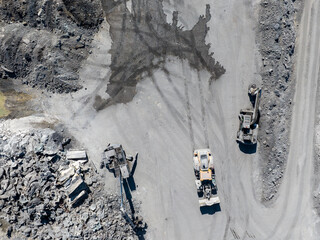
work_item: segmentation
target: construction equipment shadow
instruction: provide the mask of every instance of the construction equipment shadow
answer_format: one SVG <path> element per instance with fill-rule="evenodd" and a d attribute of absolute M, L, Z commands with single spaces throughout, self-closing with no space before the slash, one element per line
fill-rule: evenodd
<path fill-rule="evenodd" d="M 257 148 L 257 144 L 249 145 L 241 143 L 239 143 L 239 147 L 240 151 L 242 151 L 244 153 L 248 154 L 252 154 L 256 153 Z"/>
<path fill-rule="evenodd" d="M 145 240 L 144 234 L 145 236 L 146 232 L 146 231 L 148 227 L 148 226 L 145 222 L 145 226 L 142 228 L 136 228 L 135 231 L 137 235 L 139 240 Z"/>
<path fill-rule="evenodd" d="M 136 190 L 136 186 L 135 181 L 133 176 L 136 168 L 138 158 L 138 154 L 136 154 L 135 159 L 134 165 L 133 165 L 130 177 L 126 179 L 123 179 L 123 186 L 126 198 L 127 199 L 130 206 L 131 214 L 134 216 L 135 211 L 134 208 L 132 200 L 132 196 L 131 192 Z"/>
<path fill-rule="evenodd" d="M 220 204 L 216 204 L 212 206 L 208 206 L 200 207 L 200 211 L 202 215 L 212 215 L 216 213 L 216 212 L 220 212 L 221 210 Z"/>
<path fill-rule="evenodd" d="M 143 222 L 143 219 L 139 220 L 138 217 L 134 208 L 131 191 L 132 191 L 136 190 L 133 176 L 132 176 L 126 180 L 123 181 L 123 186 L 126 198 L 130 208 L 131 218 L 133 222 L 135 225 L 134 231 L 136 232 L 136 236 L 137 235 L 139 240 L 143 240 L 145 239 L 144 234 L 145 236 L 148 227 L 147 223 Z M 132 186 L 129 185 L 131 184 L 129 183 L 134 184 L 134 190 L 130 190 L 132 189 Z"/>
<path fill-rule="evenodd" d="M 136 226 L 134 229 L 139 239 L 140 240 L 144 240 L 145 238 L 144 236 L 148 227 L 148 226 L 144 221 L 144 224 L 143 225 L 141 221 L 141 224 L 134 222 L 139 219 L 138 218 L 136 215 L 136 211 L 135 211 L 131 192 L 135 191 L 136 190 L 136 186 L 135 181 L 133 176 L 137 165 L 138 159 L 138 152 L 135 157 L 134 165 L 132 167 L 131 174 L 129 178 L 125 179 L 123 179 L 123 187 L 127 201 L 128 201 L 130 209 L 131 217 Z"/>
<path fill-rule="evenodd" d="M 123 180 L 123 186 L 126 198 L 128 201 L 130 208 L 132 216 L 133 215 L 134 215 L 135 212 L 132 200 L 132 196 L 129 184 L 127 180 Z M 132 175 L 130 178 L 134 179 L 133 178 Z"/>

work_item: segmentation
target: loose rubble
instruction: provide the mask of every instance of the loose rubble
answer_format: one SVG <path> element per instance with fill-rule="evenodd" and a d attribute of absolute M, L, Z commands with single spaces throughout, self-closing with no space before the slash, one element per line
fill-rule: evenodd
<path fill-rule="evenodd" d="M 138 239 L 136 233 L 122 216 L 119 207 L 120 196 L 105 193 L 103 181 L 86 159 L 75 159 L 71 160 L 67 158 L 66 145 L 71 141 L 50 129 L 39 129 L 24 133 L 12 133 L 8 131 L 1 130 L 0 135 L 0 213 L 0 221 L 2 225 L 0 232 L 0 237 L 4 238 L 1 233 L 7 238 L 20 239 L 126 239 Z M 73 200 L 84 192 L 76 202 Z M 140 208 L 134 202 L 136 211 Z"/>
<path fill-rule="evenodd" d="M 265 204 L 276 198 L 277 192 L 282 179 L 285 168 L 288 155 L 289 145 L 289 133 L 292 109 L 292 100 L 294 95 L 295 77 L 293 73 L 294 67 L 294 60 L 296 32 L 296 18 L 300 16 L 299 7 L 302 1 L 287 0 L 283 1 L 271 0 L 262 0 L 260 4 L 261 5 L 258 35 L 260 52 L 262 57 L 262 64 L 261 75 L 263 83 L 262 87 L 263 91 L 261 102 L 261 112 L 259 138 L 260 146 L 262 177 L 263 181 L 262 186 L 262 200 Z"/>
<path fill-rule="evenodd" d="M 99 29 L 100 24 L 103 20 L 103 14 L 101 2 L 97 0 L 89 1 L 82 0 L 78 1 L 60 0 L 22 1 L 7 0 L 5 1 L 0 1 L 0 19 L 1 23 L 0 34 L 0 60 L 1 64 L 0 73 L 0 78 L 21 78 L 23 83 L 30 85 L 31 87 L 44 88 L 51 92 L 56 92 L 60 93 L 74 91 L 82 87 L 78 82 L 78 69 L 80 68 L 82 60 L 86 59 L 90 51 L 90 44 L 93 38 L 93 34 Z"/>

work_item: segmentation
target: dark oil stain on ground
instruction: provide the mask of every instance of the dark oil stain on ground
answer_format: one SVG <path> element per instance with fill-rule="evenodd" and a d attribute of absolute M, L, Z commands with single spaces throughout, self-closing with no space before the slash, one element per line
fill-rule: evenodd
<path fill-rule="evenodd" d="M 99 110 L 113 104 L 130 102 L 136 94 L 136 85 L 141 78 L 141 74 L 145 72 L 150 73 L 154 70 L 162 67 L 166 56 L 170 55 L 179 57 L 181 59 L 187 59 L 192 67 L 199 70 L 204 68 L 212 75 L 211 79 L 216 79 L 226 72 L 222 65 L 212 57 L 213 53 L 209 53 L 210 45 L 205 43 L 205 38 L 209 29 L 206 24 L 211 19 L 210 10 L 210 5 L 206 5 L 206 12 L 205 16 L 200 16 L 198 21 L 191 30 L 183 30 L 183 28 L 178 26 L 178 12 L 174 12 L 172 18 L 172 24 L 167 23 L 163 8 L 162 1 L 154 0 L 132 0 L 132 11 L 130 12 L 126 6 L 126 1 L 110 1 L 104 0 L 102 3 L 106 18 L 110 26 L 110 34 L 113 42 L 111 49 L 111 68 L 112 72 L 107 89 L 110 98 L 106 100 L 100 97 L 96 99 L 94 107 Z"/>

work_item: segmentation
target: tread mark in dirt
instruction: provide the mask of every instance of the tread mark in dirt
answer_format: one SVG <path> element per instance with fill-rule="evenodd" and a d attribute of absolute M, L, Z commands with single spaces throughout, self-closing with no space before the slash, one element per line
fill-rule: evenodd
<path fill-rule="evenodd" d="M 186 105 L 187 115 L 189 131 L 191 141 L 192 145 L 192 149 L 195 150 L 195 143 L 193 130 L 192 121 L 191 113 L 190 100 L 188 90 L 189 92 L 187 80 L 184 76 L 184 85 L 186 100 Z"/>
<path fill-rule="evenodd" d="M 222 133 L 223 136 L 228 136 L 225 129 L 225 123 L 221 117 L 222 115 L 223 117 L 223 109 L 221 105 L 220 100 L 219 98 L 216 99 L 218 110 L 218 115 L 219 117 L 215 120 L 218 121 L 219 121 L 220 131 L 222 131 L 223 135 Z M 222 146 L 224 149 L 224 151 L 226 154 L 224 161 L 221 161 L 221 166 L 223 167 L 226 163 L 227 165 L 226 169 L 228 169 L 231 167 L 229 166 L 230 160 L 229 151 L 226 150 L 229 149 L 230 149 L 228 145 L 229 145 L 225 138 L 222 138 L 223 142 Z M 231 188 L 230 183 L 230 181 L 227 181 L 227 187 L 225 186 L 221 189 L 219 190 L 223 193 L 224 197 L 224 201 L 228 204 L 229 204 L 228 194 L 229 194 Z M 212 101 L 213 97 L 211 94 L 211 99 Z M 229 171 L 226 172 L 229 173 Z"/>
<path fill-rule="evenodd" d="M 232 234 L 235 239 L 240 239 L 240 237 L 236 232 L 234 229 L 230 228 L 230 230 Z"/>
<path fill-rule="evenodd" d="M 245 189 L 242 181 L 239 182 L 239 183 L 242 190 L 243 195 L 242 197 L 245 201 L 245 207 L 248 208 L 247 202 L 246 199 L 247 198 L 245 194 L 243 193 L 245 192 L 244 189 Z M 219 98 L 217 98 L 217 107 L 218 105 L 219 116 L 223 116 L 222 112 L 223 112 Z M 220 126 L 224 126 L 220 129 L 224 132 L 222 133 L 225 133 L 225 126 L 223 122 L 224 121 L 221 121 L 221 118 L 216 119 L 218 120 L 219 119 L 221 123 Z M 249 219 L 249 215 L 247 213 L 246 217 L 245 228 L 247 227 Z M 229 163 L 230 161 L 228 155 L 229 155 L 229 151 L 226 151 L 227 155 L 228 153 L 227 157 L 228 161 L 224 161 L 221 163 Z M 228 148 L 228 147 L 227 143 L 224 138 L 224 148 L 225 146 L 227 150 Z M 239 176 L 238 178 L 241 179 L 240 177 L 240 171 L 237 171 L 237 173 Z M 243 166 L 244 164 L 244 161 L 241 165 L 240 163 L 240 170 Z M 228 202 L 227 196 L 226 198 L 225 196 L 225 201 Z M 228 186 L 230 190 L 230 184 L 228 181 Z M 224 194 L 227 191 L 223 190 L 222 190 Z M 210 101 L 213 101 L 211 96 Z M 227 136 L 227 134 L 224 134 L 222 135 Z"/>
<path fill-rule="evenodd" d="M 204 104 L 203 88 L 202 87 L 200 75 L 199 71 L 197 71 L 198 84 L 200 95 L 201 110 L 202 116 L 202 123 L 204 132 L 205 144 L 209 149 L 209 143 L 208 132 L 206 120 L 206 112 Z"/>
<path fill-rule="evenodd" d="M 194 151 L 196 147 L 193 129 L 193 126 L 191 114 L 191 108 L 190 101 L 188 84 L 187 77 L 185 71 L 184 64 L 182 60 L 181 52 L 181 50 L 182 52 L 180 44 L 178 47 L 179 51 L 179 55 L 180 61 L 182 68 L 183 77 L 184 81 L 184 87 L 186 102 L 186 106 L 188 125 L 189 129 L 190 139 L 192 146 L 192 151 Z M 180 36 L 177 31 L 177 29 L 176 28 L 175 34 L 178 41 L 180 41 Z"/>
<path fill-rule="evenodd" d="M 255 239 L 255 235 L 253 234 L 251 234 L 246 231 L 247 232 L 245 232 L 248 237 L 252 239 Z"/>
<path fill-rule="evenodd" d="M 203 90 L 202 88 L 200 74 L 199 70 L 197 70 L 198 86 L 200 94 L 201 113 L 202 117 L 202 124 L 204 132 L 205 144 L 209 149 L 208 131 L 206 123 L 206 118 L 204 102 Z M 195 37 L 193 33 L 191 33 L 191 45 L 196 46 Z M 199 59 L 195 57 L 194 60 L 196 65 L 198 66 L 199 64 Z M 194 55 L 197 56 L 197 50 L 194 48 L 193 47 Z"/>
<path fill-rule="evenodd" d="M 244 210 L 245 208 L 244 214 L 245 212 L 245 222 L 244 229 L 246 229 L 249 223 L 249 215 L 247 210 L 248 208 L 247 194 L 246 196 L 245 192 L 245 188 L 242 180 L 241 177 L 240 173 L 242 172 L 241 169 L 243 168 L 244 162 L 242 162 L 239 167 L 240 171 L 236 171 L 236 174 L 239 176 L 236 178 L 240 180 L 236 183 L 239 183 L 240 185 L 241 190 L 240 192 L 242 193 L 243 205 Z M 244 235 L 245 237 L 245 234 Z"/>
<path fill-rule="evenodd" d="M 220 131 L 222 131 L 222 135 L 227 137 L 225 123 L 221 117 L 222 115 L 223 117 L 223 109 L 221 105 L 219 97 L 217 97 L 216 100 L 218 113 L 218 117 L 215 120 L 219 122 L 220 127 Z M 230 181 L 227 181 L 226 185 L 221 189 L 220 188 L 221 193 L 222 191 L 223 199 L 226 205 L 227 205 L 231 204 L 229 203 L 228 190 L 230 191 L 231 187 L 230 185 Z M 225 229 L 223 240 L 227 240 L 228 232 L 230 225 L 231 219 L 229 211 L 228 207 L 227 209 L 226 207 L 225 211 L 228 218 Z M 226 156 L 225 161 L 221 161 L 221 166 L 222 168 L 224 165 L 228 165 L 224 168 L 229 168 L 230 159 L 229 152 L 230 151 L 224 151 L 226 152 Z M 228 149 L 228 145 L 229 145 L 225 138 L 222 138 L 223 144 L 222 146 L 225 150 Z M 213 95 L 210 95 L 210 102 L 213 102 Z M 211 107 L 213 108 L 213 104 Z M 229 171 L 226 172 L 229 173 Z M 223 179 L 223 177 L 220 178 Z"/>
<path fill-rule="evenodd" d="M 192 124 L 191 111 L 190 100 L 188 91 L 188 85 L 186 75 L 184 71 L 183 64 L 183 63 L 181 60 L 182 69 L 184 77 L 184 84 L 185 98 L 181 95 L 177 88 L 173 85 L 173 82 L 169 74 L 169 71 L 165 68 L 163 68 L 163 70 L 166 75 L 168 80 L 171 84 L 176 94 L 182 102 L 186 102 L 186 106 L 188 125 L 191 143 L 192 145 L 192 149 L 195 150 L 195 143 L 193 129 Z"/>
<path fill-rule="evenodd" d="M 184 123 L 180 120 L 184 118 L 183 117 L 170 103 L 170 102 L 165 96 L 158 85 L 154 76 L 150 71 L 149 73 L 149 77 L 150 75 L 151 80 L 155 87 L 157 91 L 161 97 L 171 114 L 174 118 L 174 119 L 180 128 L 182 128 L 182 132 L 185 134 L 187 134 L 187 130 L 184 125 Z"/>
<path fill-rule="evenodd" d="M 172 86 L 172 90 L 173 89 L 175 93 L 178 97 L 181 102 L 185 102 L 186 100 L 181 94 L 179 91 L 175 85 L 174 87 L 173 81 L 167 68 L 163 67 L 162 69 L 166 76 L 168 81 Z"/>
<path fill-rule="evenodd" d="M 228 217 L 225 229 L 224 236 L 223 235 L 223 240 L 226 240 L 227 238 L 228 232 L 229 226 L 230 228 L 230 223 L 231 219 L 229 215 Z"/>
<path fill-rule="evenodd" d="M 184 88 L 186 100 L 186 106 L 188 123 L 190 138 L 192 145 L 192 150 L 194 151 L 196 147 L 195 144 L 195 140 L 194 136 L 192 120 L 191 113 L 191 109 L 189 93 L 188 83 L 185 71 L 184 64 L 180 56 L 181 67 L 182 65 L 182 70 L 184 81 Z M 176 33 L 177 39 L 179 39 L 177 32 Z M 179 52 L 181 52 L 180 49 L 180 45 L 179 48 Z"/>

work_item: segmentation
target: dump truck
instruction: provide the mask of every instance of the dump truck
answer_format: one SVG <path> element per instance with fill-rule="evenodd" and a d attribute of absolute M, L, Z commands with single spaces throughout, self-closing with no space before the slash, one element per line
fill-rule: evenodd
<path fill-rule="evenodd" d="M 121 175 L 121 178 L 126 179 L 130 177 L 135 160 L 132 156 L 126 156 L 126 154 L 124 150 L 123 149 L 121 144 L 108 144 L 107 148 L 104 150 L 103 155 L 103 164 L 105 164 L 109 171 L 113 172 L 115 177 L 120 177 Z"/>
<path fill-rule="evenodd" d="M 195 182 L 199 199 L 199 203 L 200 207 L 209 206 L 220 203 L 220 200 L 217 194 L 217 187 L 215 177 L 215 170 L 213 164 L 213 157 L 211 153 L 210 149 L 196 149 L 194 153 L 193 159 L 194 171 L 196 178 Z"/>
<path fill-rule="evenodd" d="M 239 125 L 239 129 L 237 133 L 237 142 L 242 144 L 249 145 L 255 145 L 257 142 L 258 129 L 259 125 L 258 126 L 259 116 L 259 106 L 261 95 L 261 88 L 258 88 L 255 84 L 251 84 L 248 88 L 248 96 L 249 94 L 250 101 L 253 107 L 248 109 L 241 109 L 240 111 L 239 118 L 240 122 Z"/>

